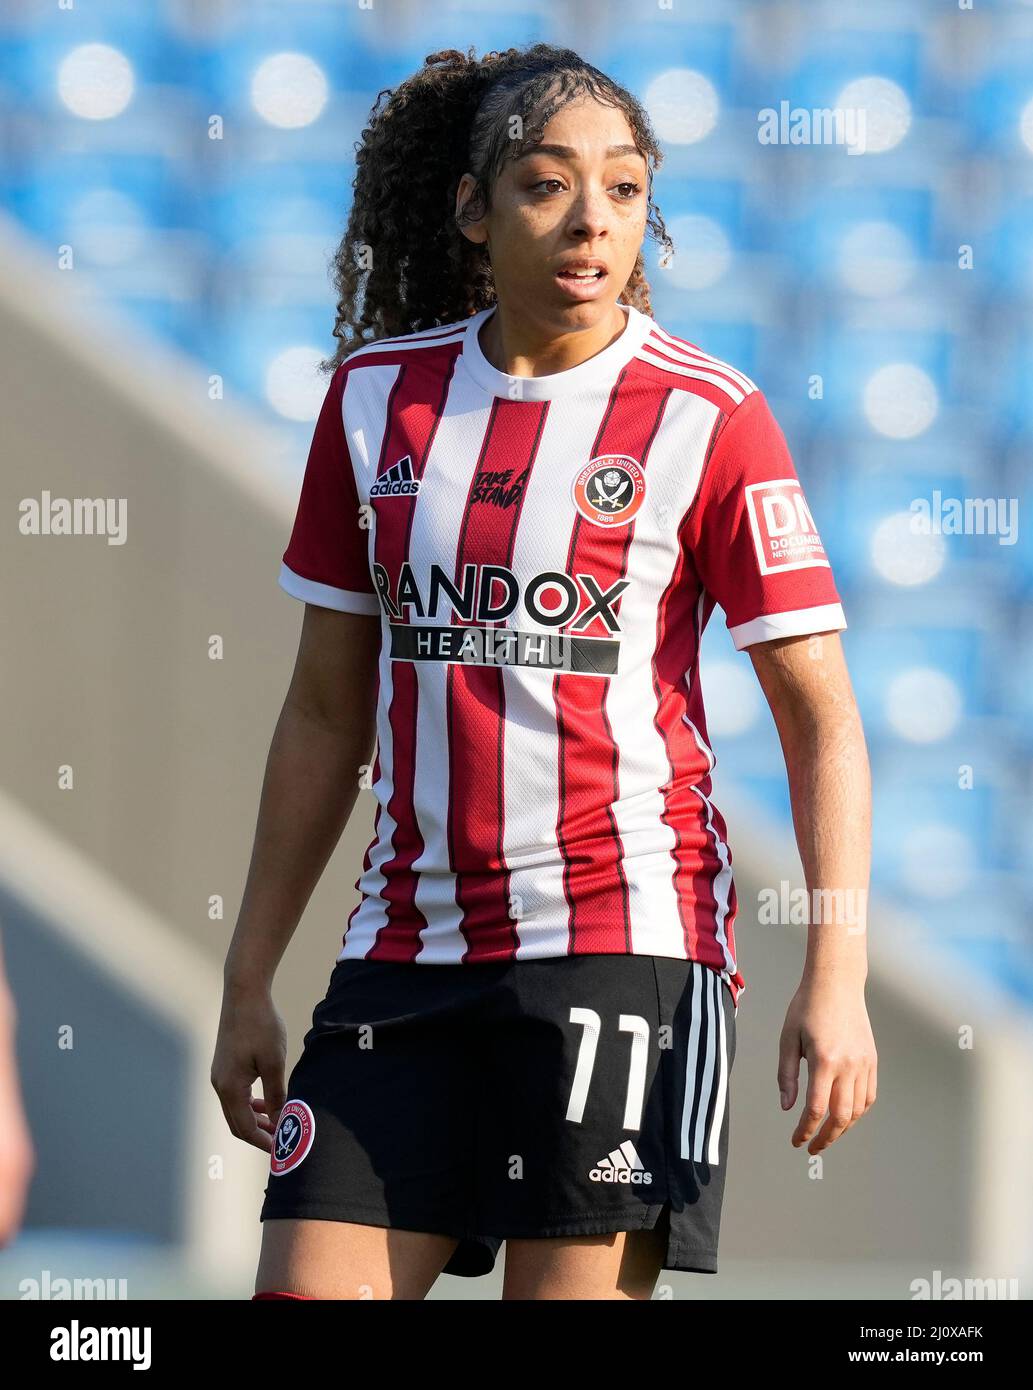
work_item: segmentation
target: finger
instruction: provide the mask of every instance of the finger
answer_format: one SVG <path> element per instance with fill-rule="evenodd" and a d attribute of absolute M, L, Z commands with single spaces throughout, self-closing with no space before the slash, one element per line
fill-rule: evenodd
<path fill-rule="evenodd" d="M 261 1065 L 261 1076 L 266 1113 L 274 1129 L 278 1122 L 280 1113 L 286 1101 L 284 1066 L 281 1060 Z"/>
<path fill-rule="evenodd" d="M 801 1056 L 800 1035 L 797 1029 L 784 1029 L 780 1039 L 777 1078 L 781 1105 L 784 1111 L 790 1109 L 796 1100 L 798 1091 L 798 1081 Z"/>
<path fill-rule="evenodd" d="M 235 1126 L 235 1122 L 232 1111 L 225 1098 L 223 1093 L 225 1086 L 225 1082 L 216 1082 L 213 1077 L 212 1084 L 216 1091 L 226 1124 L 231 1133 L 234 1137 L 239 1137 Z"/>
<path fill-rule="evenodd" d="M 830 1091 L 835 1075 L 834 1069 L 830 1064 L 814 1062 L 808 1057 L 808 1084 L 804 1108 L 791 1140 L 794 1147 L 798 1147 L 809 1141 L 816 1131 L 827 1110 Z"/>
<path fill-rule="evenodd" d="M 866 1113 L 867 1105 L 868 1067 L 863 1065 L 856 1074 L 854 1089 L 853 1124 Z"/>
<path fill-rule="evenodd" d="M 869 1069 L 867 1085 L 867 1107 L 870 1108 L 875 1102 L 877 1094 L 877 1057 L 872 1063 Z"/>
<path fill-rule="evenodd" d="M 836 1141 L 853 1124 L 854 1076 L 852 1070 L 837 1074 L 830 1090 L 828 1106 L 829 1115 L 808 1147 L 808 1152 L 815 1156 Z"/>
<path fill-rule="evenodd" d="M 220 1100 L 225 1118 L 232 1134 L 244 1142 L 268 1151 L 271 1145 L 268 1135 L 260 1128 L 251 1105 L 251 1081 L 241 1077 L 235 1082 L 225 1083 L 219 1093 Z"/>
<path fill-rule="evenodd" d="M 210 1082 L 217 1095 L 227 1127 L 234 1137 L 240 1137 L 238 1130 L 238 1121 L 235 1115 L 235 1108 L 230 1102 L 229 1098 L 231 1091 L 232 1083 L 224 1074 L 216 1074 L 214 1068 L 210 1075 Z M 250 1086 L 247 1093 L 250 1094 Z"/>
<path fill-rule="evenodd" d="M 256 1114 L 257 1122 L 260 1128 L 269 1133 L 272 1133 L 276 1127 L 268 1115 L 266 1109 L 266 1102 L 264 1097 L 257 1097 L 251 1099 L 251 1105 Z"/>

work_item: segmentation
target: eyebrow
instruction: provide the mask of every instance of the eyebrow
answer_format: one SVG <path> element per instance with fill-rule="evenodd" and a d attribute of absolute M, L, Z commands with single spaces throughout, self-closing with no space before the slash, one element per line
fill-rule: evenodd
<path fill-rule="evenodd" d="M 542 143 L 526 149 L 516 156 L 517 160 L 524 159 L 539 153 L 551 154 L 557 157 L 572 161 L 578 157 L 578 153 L 574 148 L 559 144 Z M 643 157 L 638 147 L 632 144 L 620 144 L 609 146 L 605 153 L 606 159 L 614 159 L 629 155 Z"/>

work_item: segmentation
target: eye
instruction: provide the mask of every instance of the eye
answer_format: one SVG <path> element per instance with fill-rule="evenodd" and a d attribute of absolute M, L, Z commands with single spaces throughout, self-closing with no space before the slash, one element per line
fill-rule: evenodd
<path fill-rule="evenodd" d="M 642 187 L 638 182 L 631 180 L 625 180 L 614 186 L 620 191 L 620 201 L 631 201 L 642 191 Z M 563 181 L 556 177 L 550 177 L 539 181 L 531 185 L 531 191 L 545 190 L 551 192 L 550 184 L 561 190 L 564 186 Z"/>

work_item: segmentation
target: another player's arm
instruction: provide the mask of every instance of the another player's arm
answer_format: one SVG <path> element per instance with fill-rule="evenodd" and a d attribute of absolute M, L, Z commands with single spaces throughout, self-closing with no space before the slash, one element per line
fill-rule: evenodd
<path fill-rule="evenodd" d="M 16 1236 L 22 1224 L 30 1183 L 36 1168 L 36 1153 L 23 1104 L 18 1071 L 16 1048 L 17 1008 L 14 995 L 7 981 L 0 942 L 0 1112 L 4 1117 L 4 1141 L 0 1149 L 0 1247 L 8 1245 Z"/>
<path fill-rule="evenodd" d="M 784 1110 L 797 1100 L 800 1059 L 808 1059 L 808 1084 L 805 1106 L 791 1141 L 796 1147 L 806 1143 L 812 1155 L 830 1145 L 872 1105 L 876 1097 L 877 1055 L 864 997 L 867 968 L 866 906 L 870 864 L 871 790 L 865 738 L 837 632 L 761 642 L 747 648 L 774 718 L 786 762 L 795 831 L 812 909 L 802 981 L 788 1008 L 779 1048 L 778 1081 Z"/>
<path fill-rule="evenodd" d="M 370 760 L 375 734 L 381 628 L 379 616 L 332 610 L 306 603 L 295 669 L 269 748 L 250 865 L 240 911 L 225 961 L 223 1007 L 210 1076 L 232 1134 L 267 1151 L 285 1095 L 286 1034 L 271 995 L 274 973 L 354 807 L 360 784 L 360 768 Z M 260 1076 L 264 1099 L 251 1101 L 251 1085 Z"/>

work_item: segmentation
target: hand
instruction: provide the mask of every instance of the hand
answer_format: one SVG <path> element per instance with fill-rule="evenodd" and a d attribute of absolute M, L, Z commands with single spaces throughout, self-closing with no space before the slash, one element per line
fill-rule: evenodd
<path fill-rule="evenodd" d="M 267 990 L 256 987 L 248 990 L 226 988 L 210 1080 L 219 1097 L 227 1123 L 234 1136 L 267 1152 L 271 1152 L 273 1135 L 285 1100 L 286 1028 Z M 251 1089 L 256 1078 L 262 1078 L 263 1098 L 252 1098 Z"/>
<path fill-rule="evenodd" d="M 797 1100 L 800 1060 L 807 1058 L 808 1080 L 805 1106 L 790 1142 L 796 1147 L 808 1142 L 808 1153 L 817 1154 L 837 1140 L 870 1108 L 876 1099 L 877 1053 L 864 999 L 863 987 L 854 981 L 818 980 L 805 979 L 790 1002 L 780 1039 L 778 1077 L 783 1110 L 791 1109 Z"/>

